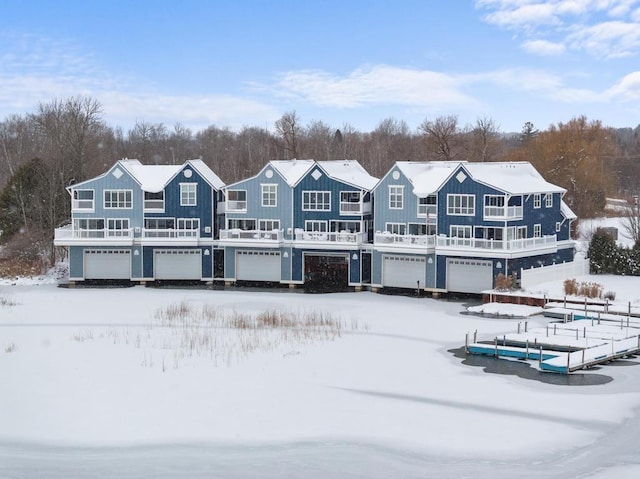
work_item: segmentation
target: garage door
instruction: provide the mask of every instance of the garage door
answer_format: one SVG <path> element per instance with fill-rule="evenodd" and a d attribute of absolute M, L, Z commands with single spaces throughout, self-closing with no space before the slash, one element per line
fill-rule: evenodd
<path fill-rule="evenodd" d="M 491 261 L 466 259 L 447 259 L 447 290 L 453 292 L 479 293 L 485 290 L 493 288 L 493 269 Z"/>
<path fill-rule="evenodd" d="M 279 282 L 281 278 L 281 261 L 280 252 L 260 251 L 236 251 L 236 279 L 247 281 L 264 281 Z"/>
<path fill-rule="evenodd" d="M 131 275 L 131 265 L 130 250 L 125 250 L 110 249 L 108 250 L 85 250 L 84 257 L 84 279 L 130 279 Z"/>
<path fill-rule="evenodd" d="M 420 257 L 401 255 L 383 255 L 383 265 L 382 280 L 383 286 L 387 287 L 410 288 L 414 289 L 418 288 L 418 281 L 421 289 L 425 287 L 426 269 L 426 259 Z"/>
<path fill-rule="evenodd" d="M 201 250 L 187 249 L 170 249 L 166 250 L 154 250 L 154 278 L 161 280 L 198 280 L 202 279 L 202 267 Z"/>

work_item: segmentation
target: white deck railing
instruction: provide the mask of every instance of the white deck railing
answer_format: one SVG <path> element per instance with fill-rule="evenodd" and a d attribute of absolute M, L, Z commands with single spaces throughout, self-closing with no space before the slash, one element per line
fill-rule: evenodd
<path fill-rule="evenodd" d="M 258 230 L 225 229 L 227 230 L 220 230 L 220 240 L 238 240 L 245 241 L 249 240 L 254 241 L 260 241 L 264 240 L 269 241 L 282 241 L 283 237 L 283 232 L 279 230 L 266 231 Z"/>
<path fill-rule="evenodd" d="M 505 207 L 493 206 L 484 206 L 484 219 L 487 220 L 491 219 L 508 220 L 515 220 L 523 218 L 523 206 L 509 206 Z"/>
<path fill-rule="evenodd" d="M 142 228 L 142 237 L 145 238 L 199 238 L 199 229 L 152 229 Z"/>
<path fill-rule="evenodd" d="M 382 245 L 410 246 L 435 247 L 435 235 L 406 235 L 394 234 L 386 232 L 377 232 L 374 236 L 374 243 Z"/>
<path fill-rule="evenodd" d="M 498 240 L 437 236 L 437 247 L 471 249 L 498 250 L 523 250 L 554 246 L 557 242 L 555 235 L 519 239 L 513 240 Z"/>
<path fill-rule="evenodd" d="M 296 230 L 294 234 L 295 241 L 304 242 L 324 242 L 341 243 L 362 244 L 366 238 L 366 233 L 333 232 L 312 232 Z"/>
<path fill-rule="evenodd" d="M 54 240 L 71 239 L 107 239 L 111 238 L 115 239 L 128 238 L 133 238 L 133 229 L 84 229 L 74 229 L 70 226 L 66 226 L 64 227 L 56 228 L 54 234 Z"/>

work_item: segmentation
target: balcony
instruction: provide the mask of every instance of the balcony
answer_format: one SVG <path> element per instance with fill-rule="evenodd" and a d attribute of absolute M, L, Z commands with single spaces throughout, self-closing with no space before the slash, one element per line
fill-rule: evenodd
<path fill-rule="evenodd" d="M 61 246 L 87 244 L 107 244 L 116 246 L 129 245 L 133 244 L 133 237 L 134 239 L 133 229 L 75 229 L 70 225 L 56 228 L 54 234 L 54 245 Z"/>
<path fill-rule="evenodd" d="M 200 239 L 200 229 L 158 229 L 142 228 L 141 243 L 148 245 L 163 245 L 180 244 L 197 245 Z"/>
<path fill-rule="evenodd" d="M 377 246 L 388 246 L 396 248 L 411 248 L 415 249 L 434 248 L 436 243 L 434 235 L 426 235 L 394 234 L 387 232 L 376 232 L 374 236 L 374 244 Z"/>
<path fill-rule="evenodd" d="M 73 199 L 72 202 L 72 210 L 79 212 L 93 212 L 95 208 L 95 204 L 93 199 Z"/>
<path fill-rule="evenodd" d="M 535 251 L 538 254 L 557 251 L 557 239 L 555 235 L 549 235 L 540 237 L 516 239 L 512 240 L 499 240 L 438 236 L 436 239 L 436 248 L 439 250 L 457 250 L 476 254 L 480 251 L 489 253 L 504 254 L 514 257 L 518 257 L 520 253 L 527 255 Z"/>
<path fill-rule="evenodd" d="M 323 247 L 329 244 L 337 244 L 354 246 L 355 245 L 360 245 L 366 241 L 367 234 L 361 232 L 353 233 L 344 231 L 338 232 L 317 232 L 305 231 L 297 228 L 294 233 L 295 242 L 300 243 L 307 243 L 314 244 L 323 243 Z"/>
<path fill-rule="evenodd" d="M 372 210 L 371 206 L 371 202 L 340 202 L 340 215 L 358 215 L 369 214 Z"/>
<path fill-rule="evenodd" d="M 241 213 L 246 213 L 247 209 L 247 201 L 233 200 L 228 200 L 222 204 L 222 202 L 218 204 L 218 213 L 223 212 L 234 213 L 232 212 Z"/>
<path fill-rule="evenodd" d="M 516 220 L 521 220 L 523 217 L 523 206 L 509 206 L 505 207 L 495 206 L 484 206 L 484 220 L 499 220 L 503 221 Z"/>
<path fill-rule="evenodd" d="M 226 243 L 231 243 L 235 244 L 240 243 L 256 243 L 266 244 L 281 243 L 283 239 L 283 230 L 277 230 L 267 231 L 259 230 L 224 229 L 226 230 L 220 230 L 219 237 L 220 241 Z"/>

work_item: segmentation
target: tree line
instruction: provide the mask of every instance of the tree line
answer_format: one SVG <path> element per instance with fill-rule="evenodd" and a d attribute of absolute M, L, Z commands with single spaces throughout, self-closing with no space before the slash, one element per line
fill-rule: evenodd
<path fill-rule="evenodd" d="M 95 98 L 78 96 L 38 104 L 31 114 L 7 116 L 0 124 L 0 241 L 5 244 L 5 252 L 22 253 L 51 243 L 54 228 L 67 221 L 70 216 L 69 198 L 65 187 L 101 174 L 120 158 L 136 158 L 145 164 L 181 164 L 185 159 L 200 158 L 228 184 L 254 175 L 271 159 L 311 158 L 319 160 L 348 158 L 356 160 L 374 176 L 382 177 L 396 161 L 530 161 L 546 179 L 567 189 L 565 200 L 579 217 L 593 217 L 602 212 L 607 195 L 628 196 L 635 194 L 640 174 L 640 127 L 613 129 L 582 116 L 540 130 L 530 122 L 525 123 L 520 132 L 504 133 L 491 118 L 479 118 L 474 125 L 461 125 L 456 114 L 427 118 L 413 131 L 405 121 L 390 117 L 381 120 L 373 131 L 362 132 L 347 123 L 337 126 L 314 120 L 304 123 L 295 111 L 286 112 L 274 124 L 272 129 L 246 125 L 237 131 L 214 125 L 195 132 L 179 123 L 169 127 L 161 123 L 138 122 L 128 131 L 106 124 L 101 104 Z"/>

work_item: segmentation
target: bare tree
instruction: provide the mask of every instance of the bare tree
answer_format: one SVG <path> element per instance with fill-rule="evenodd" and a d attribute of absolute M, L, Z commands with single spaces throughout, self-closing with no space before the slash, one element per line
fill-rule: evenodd
<path fill-rule="evenodd" d="M 473 139 L 472 156 L 471 160 L 481 162 L 492 161 L 496 156 L 499 145 L 499 128 L 491 118 L 484 117 L 478 118 L 472 132 Z"/>
<path fill-rule="evenodd" d="M 441 116 L 432 121 L 425 119 L 419 128 L 423 133 L 426 138 L 428 159 L 450 161 L 458 159 L 457 150 L 456 137 L 458 133 L 458 119 L 457 115 L 450 115 L 448 116 Z"/>
<path fill-rule="evenodd" d="M 301 131 L 300 120 L 294 109 L 294 111 L 286 113 L 278 120 L 275 123 L 276 132 L 279 137 L 279 143 L 278 143 L 282 150 L 285 159 L 297 158 L 299 153 L 298 148 L 299 137 L 301 136 Z"/>

